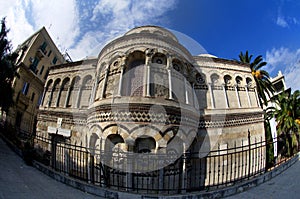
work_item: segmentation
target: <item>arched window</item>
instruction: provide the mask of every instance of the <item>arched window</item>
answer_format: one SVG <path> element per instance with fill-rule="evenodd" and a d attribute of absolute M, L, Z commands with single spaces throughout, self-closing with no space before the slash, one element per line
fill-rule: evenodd
<path fill-rule="evenodd" d="M 53 85 L 52 92 L 52 93 L 49 100 L 50 101 L 50 105 L 51 107 L 55 107 L 56 105 L 57 100 L 56 102 L 59 92 L 60 88 L 59 86 L 61 81 L 58 77 L 58 79 L 56 79 Z"/>
<path fill-rule="evenodd" d="M 252 85 L 252 79 L 248 77 L 246 79 L 246 83 L 248 87 L 251 87 Z"/>
<path fill-rule="evenodd" d="M 219 83 L 219 75 L 218 75 L 215 73 L 211 75 L 211 82 L 214 86 L 215 85 Z"/>
<path fill-rule="evenodd" d="M 150 137 L 139 137 L 141 138 L 137 138 L 135 142 L 135 152 L 140 153 L 151 153 L 152 150 L 155 150 L 156 146 L 156 140 L 155 142 L 154 138 Z"/>
<path fill-rule="evenodd" d="M 229 75 L 225 75 L 224 78 L 224 82 L 226 86 L 227 86 L 231 85 L 232 81 L 232 77 Z"/>
<path fill-rule="evenodd" d="M 164 65 L 168 64 L 167 63 L 166 55 L 165 55 L 161 53 L 157 53 L 153 56 L 152 61 L 152 63 L 160 64 Z"/>
<path fill-rule="evenodd" d="M 64 79 L 62 83 L 60 96 L 59 97 L 58 102 L 58 106 L 60 107 L 64 107 L 66 98 L 67 96 L 68 89 L 70 85 L 69 86 L 70 80 L 70 78 L 68 77 Z"/>
<path fill-rule="evenodd" d="M 236 78 L 236 83 L 238 86 L 242 86 L 242 77 L 238 76 Z"/>
<path fill-rule="evenodd" d="M 128 64 L 126 68 L 125 72 L 123 76 L 123 84 L 122 95 L 127 96 L 143 96 L 144 85 L 145 57 L 144 53 L 139 51 L 137 51 L 132 53 L 132 54 L 128 56 Z"/>

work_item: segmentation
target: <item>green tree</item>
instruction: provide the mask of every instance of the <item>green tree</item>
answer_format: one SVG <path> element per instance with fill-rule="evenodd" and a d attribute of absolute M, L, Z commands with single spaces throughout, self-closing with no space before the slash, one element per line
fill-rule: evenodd
<path fill-rule="evenodd" d="M 13 101 L 13 93 L 12 82 L 15 76 L 17 76 L 17 66 L 15 65 L 15 61 L 17 58 L 17 53 L 12 53 L 11 50 L 11 46 L 10 42 L 7 37 L 9 30 L 6 28 L 5 19 L 4 17 L 1 21 L 0 43 L 0 97 L 0 104 L 2 114 L 4 110 L 6 113 L 11 105 L 12 107 Z"/>
<path fill-rule="evenodd" d="M 288 92 L 283 92 L 276 96 L 275 101 L 277 105 L 277 107 L 273 108 L 271 108 L 267 111 L 272 114 L 268 114 L 276 118 L 277 126 L 277 131 L 280 137 L 284 140 L 286 148 L 287 148 L 287 155 L 293 155 L 295 151 L 299 150 L 298 149 L 299 143 L 299 138 L 300 116 L 300 91 L 298 90 L 291 94 Z M 293 143 L 294 140 L 297 147 L 297 149 L 293 148 L 294 144 Z"/>
<path fill-rule="evenodd" d="M 262 67 L 267 65 L 267 63 L 263 61 L 263 59 L 261 55 L 257 56 L 252 63 L 252 59 L 253 55 L 249 55 L 247 50 L 244 55 L 242 51 L 239 55 L 239 61 L 243 63 L 246 63 L 250 65 L 251 72 L 253 76 L 257 86 L 257 90 L 259 98 L 259 102 L 262 108 L 264 103 L 267 107 L 268 101 L 266 94 L 269 96 L 269 100 L 271 98 L 273 93 L 274 93 L 274 88 L 272 84 L 269 79 L 270 79 L 269 73 L 267 71 L 263 70 L 262 71 Z"/>

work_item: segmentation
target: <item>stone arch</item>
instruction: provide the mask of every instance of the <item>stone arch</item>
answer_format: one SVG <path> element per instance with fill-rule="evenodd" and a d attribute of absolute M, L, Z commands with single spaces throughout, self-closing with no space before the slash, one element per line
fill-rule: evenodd
<path fill-rule="evenodd" d="M 111 124 L 109 125 L 102 129 L 104 130 L 103 131 L 102 138 L 105 139 L 110 135 L 113 134 L 117 134 L 121 136 L 124 140 L 126 143 L 126 139 L 130 136 L 129 131 L 126 127 L 120 124 Z"/>
<path fill-rule="evenodd" d="M 125 96 L 143 96 L 144 88 L 144 84 L 145 64 L 145 53 L 141 51 L 135 51 L 128 55 L 127 60 L 126 67 L 123 75 L 122 82 L 123 80 L 122 87 L 122 95 Z"/>
<path fill-rule="evenodd" d="M 58 99 L 58 106 L 60 107 L 64 107 L 65 105 L 66 100 L 68 92 L 68 90 L 70 86 L 70 79 L 71 78 L 67 77 L 65 78 L 64 78 L 61 85 L 60 92 Z"/>
<path fill-rule="evenodd" d="M 154 138 L 156 142 L 157 142 L 162 139 L 162 134 L 159 128 L 149 125 L 145 125 L 147 126 L 138 126 L 132 129 L 130 133 L 130 137 L 135 140 L 136 139 L 139 137 L 145 136 L 149 136 Z"/>
<path fill-rule="evenodd" d="M 97 125 L 93 125 L 89 130 L 87 134 L 87 138 L 88 148 L 90 148 L 92 150 L 100 149 L 101 151 L 103 148 L 102 139 L 102 131 L 101 127 Z"/>
<path fill-rule="evenodd" d="M 78 98 L 79 103 L 79 107 L 82 108 L 87 108 L 89 104 L 91 94 L 92 84 L 92 79 L 93 79 L 91 75 L 89 74 L 83 78 L 83 79 L 80 91 L 79 92 L 79 100 Z"/>
<path fill-rule="evenodd" d="M 57 78 L 54 82 L 52 89 L 51 95 L 49 101 L 50 107 L 56 107 L 57 103 L 58 96 L 59 94 L 61 79 L 59 78 Z"/>

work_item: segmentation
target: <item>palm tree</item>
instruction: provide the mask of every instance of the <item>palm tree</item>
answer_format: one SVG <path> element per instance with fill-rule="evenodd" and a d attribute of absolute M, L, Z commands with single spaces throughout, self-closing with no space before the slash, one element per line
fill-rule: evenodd
<path fill-rule="evenodd" d="M 266 94 L 269 96 L 269 100 L 271 98 L 273 93 L 274 93 L 274 88 L 272 84 L 269 79 L 270 79 L 270 77 L 267 71 L 261 69 L 264 65 L 265 67 L 267 63 L 263 61 L 263 59 L 261 55 L 257 56 L 254 60 L 255 61 L 251 62 L 253 55 L 249 55 L 247 50 L 244 55 L 242 51 L 239 56 L 239 61 L 250 65 L 251 72 L 253 76 L 257 86 L 257 90 L 259 99 L 259 102 L 262 108 L 264 103 L 267 107 L 268 101 Z"/>
<path fill-rule="evenodd" d="M 288 149 L 288 154 L 291 155 L 293 154 L 293 147 L 292 145 L 293 141 L 293 137 L 296 137 L 297 146 L 299 146 L 299 134 L 298 132 L 300 128 L 300 91 L 298 90 L 291 94 L 288 92 L 283 92 L 276 96 L 275 101 L 277 105 L 278 106 L 272 109 L 274 110 L 268 111 L 276 118 L 277 124 L 277 132 L 279 132 L 280 136 L 284 138 L 287 142 L 286 145 Z"/>

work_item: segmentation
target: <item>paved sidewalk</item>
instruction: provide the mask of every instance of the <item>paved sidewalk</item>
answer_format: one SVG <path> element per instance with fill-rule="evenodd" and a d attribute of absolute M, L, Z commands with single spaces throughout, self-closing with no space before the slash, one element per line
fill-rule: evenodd
<path fill-rule="evenodd" d="M 254 187 L 244 192 L 225 198 L 228 199 L 262 199 L 260 198 L 269 199 L 283 199 L 281 198 L 290 199 L 299 199 L 300 197 L 300 189 L 299 185 L 300 177 L 300 162 L 299 159 L 296 163 L 286 170 L 282 172 L 282 173 L 268 181 L 256 187 Z"/>
<path fill-rule="evenodd" d="M 27 166 L 21 158 L 8 147 L 4 141 L 0 137 L 0 199 L 66 199 L 88 199 L 101 198 L 81 191 L 57 181 L 42 173 L 33 167 Z"/>

